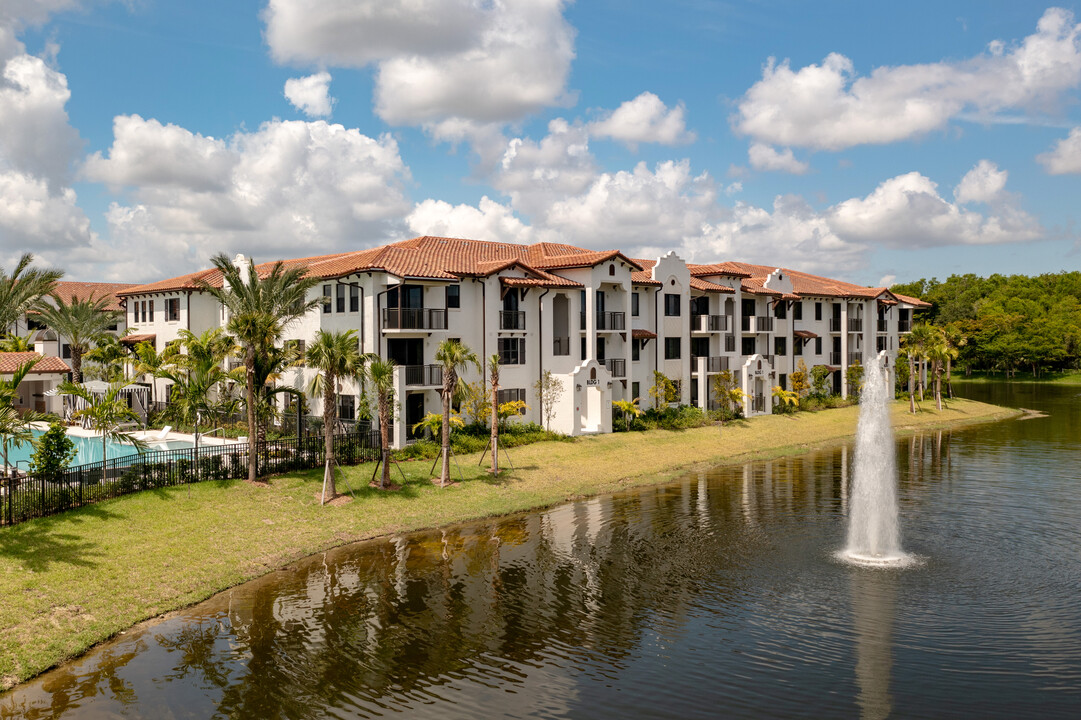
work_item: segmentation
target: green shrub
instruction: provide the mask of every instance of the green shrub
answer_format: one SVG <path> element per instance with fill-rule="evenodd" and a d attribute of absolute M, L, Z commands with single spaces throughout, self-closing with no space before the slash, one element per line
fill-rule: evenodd
<path fill-rule="evenodd" d="M 30 474 L 52 481 L 57 480 L 63 472 L 74 460 L 77 452 L 74 442 L 67 436 L 65 428 L 59 422 L 53 422 L 49 427 L 34 443 L 35 448 L 30 461 Z"/>

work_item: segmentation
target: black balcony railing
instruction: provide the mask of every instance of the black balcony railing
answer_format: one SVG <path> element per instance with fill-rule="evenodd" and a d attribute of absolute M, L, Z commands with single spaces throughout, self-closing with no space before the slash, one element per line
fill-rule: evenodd
<path fill-rule="evenodd" d="M 599 311 L 597 314 L 597 330 L 621 331 L 625 329 L 625 313 L 614 311 Z"/>
<path fill-rule="evenodd" d="M 705 362 L 705 373 L 717 373 L 729 370 L 730 366 L 729 358 L 724 356 L 705 356 L 700 358 L 699 356 L 692 356 L 691 360 L 692 372 L 697 372 L 699 360 L 704 358 Z"/>
<path fill-rule="evenodd" d="M 877 332 L 883 333 L 888 331 L 888 320 L 879 318 L 877 321 Z"/>
<path fill-rule="evenodd" d="M 442 367 L 438 365 L 429 364 L 427 365 L 408 365 L 404 366 L 405 380 L 406 387 L 442 387 Z"/>
<path fill-rule="evenodd" d="M 500 330 L 526 330 L 525 311 L 500 311 Z"/>
<path fill-rule="evenodd" d="M 736 349 L 736 339 L 734 335 L 726 335 L 724 339 L 724 352 L 729 353 L 734 353 Z"/>
<path fill-rule="evenodd" d="M 898 322 L 898 332 L 911 332 L 912 328 L 912 321 L 909 319 L 900 319 Z"/>
<path fill-rule="evenodd" d="M 829 363 L 832 365 L 841 365 L 841 359 L 842 353 L 834 351 L 829 353 Z"/>
<path fill-rule="evenodd" d="M 553 356 L 566 356 L 570 355 L 570 337 L 553 337 Z"/>
<path fill-rule="evenodd" d="M 691 315 L 691 328 L 692 332 L 724 332 L 728 330 L 728 317 L 724 315 Z"/>
<path fill-rule="evenodd" d="M 862 351 L 857 351 L 853 352 L 848 352 L 848 365 L 850 366 L 863 364 L 863 355 Z"/>
<path fill-rule="evenodd" d="M 848 318 L 848 332 L 863 332 L 863 322 L 862 318 Z"/>
<path fill-rule="evenodd" d="M 840 318 L 830 318 L 829 323 L 829 331 L 832 333 L 837 332 L 841 332 L 842 322 Z"/>
<path fill-rule="evenodd" d="M 605 367 L 614 378 L 621 378 L 626 377 L 626 361 L 622 358 L 609 358 L 604 360 Z"/>
<path fill-rule="evenodd" d="M 771 332 L 774 328 L 774 318 L 771 316 L 755 316 L 755 332 Z"/>
<path fill-rule="evenodd" d="M 427 308 L 409 309 L 383 308 L 382 324 L 383 330 L 447 330 L 447 313 L 445 309 Z"/>

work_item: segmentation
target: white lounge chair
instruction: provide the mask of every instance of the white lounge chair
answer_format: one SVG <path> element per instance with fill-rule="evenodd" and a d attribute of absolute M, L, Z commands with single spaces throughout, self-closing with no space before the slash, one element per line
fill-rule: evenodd
<path fill-rule="evenodd" d="M 156 441 L 163 441 L 167 439 L 169 434 L 172 430 L 172 426 L 165 425 L 162 429 L 155 437 L 151 438 L 151 440 Z"/>

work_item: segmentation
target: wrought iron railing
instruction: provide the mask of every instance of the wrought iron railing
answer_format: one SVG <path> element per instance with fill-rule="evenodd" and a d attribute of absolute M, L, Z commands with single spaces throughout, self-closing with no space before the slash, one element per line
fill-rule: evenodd
<path fill-rule="evenodd" d="M 877 320 L 877 332 L 883 333 L 888 331 L 888 321 L 881 318 Z"/>
<path fill-rule="evenodd" d="M 620 331 L 625 330 L 625 313 L 616 311 L 598 311 L 597 316 L 597 330 L 603 330 Z"/>
<path fill-rule="evenodd" d="M 558 356 L 565 356 L 570 355 L 570 337 L 553 337 L 553 355 Z"/>
<path fill-rule="evenodd" d="M 384 330 L 447 330 L 447 310 L 439 308 L 420 308 L 416 309 L 394 308 L 384 308 L 382 312 L 382 326 Z"/>
<path fill-rule="evenodd" d="M 848 318 L 848 331 L 854 333 L 863 331 L 863 318 Z"/>
<path fill-rule="evenodd" d="M 525 311 L 500 311 L 500 330 L 526 330 Z"/>
<path fill-rule="evenodd" d="M 406 387 L 433 386 L 442 386 L 443 371 L 441 366 L 432 364 L 426 365 L 404 365 L 405 383 Z"/>
<path fill-rule="evenodd" d="M 624 358 L 609 358 L 604 360 L 605 367 L 613 377 L 618 378 L 626 377 L 626 362 Z"/>
<path fill-rule="evenodd" d="M 691 361 L 691 366 L 692 372 L 698 372 L 698 362 L 701 358 L 705 360 L 705 373 L 719 373 L 730 369 L 730 359 L 725 356 L 692 356 Z"/>
<path fill-rule="evenodd" d="M 691 315 L 691 328 L 692 332 L 726 332 L 728 329 L 728 317 L 724 315 Z"/>
<path fill-rule="evenodd" d="M 907 333 L 912 331 L 912 323 L 911 319 L 900 319 L 898 322 L 898 331 Z"/>
<path fill-rule="evenodd" d="M 837 332 L 841 332 L 842 326 L 842 322 L 840 318 L 830 318 L 829 323 L 829 331 L 832 333 Z"/>
<path fill-rule="evenodd" d="M 829 363 L 832 365 L 840 365 L 842 353 L 837 351 L 831 351 L 829 354 Z"/>

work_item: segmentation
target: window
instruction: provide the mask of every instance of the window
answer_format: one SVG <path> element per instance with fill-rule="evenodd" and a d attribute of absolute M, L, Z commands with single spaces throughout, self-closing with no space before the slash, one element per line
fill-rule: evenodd
<path fill-rule="evenodd" d="M 509 388 L 507 389 L 500 389 L 497 393 L 497 404 L 501 405 L 508 402 L 521 401 L 526 402 L 526 390 L 523 388 Z M 525 415 L 525 408 L 523 407 L 519 414 Z"/>
<path fill-rule="evenodd" d="M 633 317 L 639 316 L 639 311 L 640 293 L 637 292 L 633 292 L 631 298 L 631 313 Z"/>
<path fill-rule="evenodd" d="M 640 382 L 632 382 L 631 387 L 631 399 L 640 398 Z"/>
<path fill-rule="evenodd" d="M 815 338 L 815 355 L 822 355 L 822 338 L 818 337 L 820 338 Z"/>
<path fill-rule="evenodd" d="M 149 316 L 149 321 L 152 322 L 154 321 L 154 310 L 155 302 L 153 299 L 148 302 Z"/>
<path fill-rule="evenodd" d="M 525 338 L 498 338 L 498 353 L 500 357 L 500 363 L 503 365 L 519 365 L 524 363 L 525 359 Z"/>
<path fill-rule="evenodd" d="M 71 348 L 69 344 L 65 343 L 62 347 L 62 359 L 71 359 Z"/>
<path fill-rule="evenodd" d="M 344 313 L 346 310 L 346 285 L 339 283 L 336 286 L 336 307 L 335 309 L 337 313 Z"/>
<path fill-rule="evenodd" d="M 359 287 L 356 285 L 349 285 L 349 312 L 359 312 Z"/>
<path fill-rule="evenodd" d="M 774 309 L 774 315 L 776 319 L 785 319 L 787 310 L 787 304 L 785 300 L 781 300 L 776 302 Z"/>
<path fill-rule="evenodd" d="M 147 322 L 147 302 L 142 300 L 141 305 L 141 322 Z"/>
<path fill-rule="evenodd" d="M 331 289 L 331 284 L 323 284 L 323 304 L 322 306 L 324 315 L 332 312 Z"/>
<path fill-rule="evenodd" d="M 802 320 L 802 311 L 803 305 L 802 301 L 796 301 L 793 305 L 793 320 Z"/>
<path fill-rule="evenodd" d="M 815 302 L 815 321 L 822 321 L 822 302 Z"/>
<path fill-rule="evenodd" d="M 678 294 L 665 293 L 665 316 L 678 316 L 681 314 L 680 297 Z"/>
<path fill-rule="evenodd" d="M 787 374 L 779 374 L 778 378 L 779 382 L 779 386 L 780 386 L 782 390 L 787 390 Z"/>
<path fill-rule="evenodd" d="M 681 359 L 681 338 L 677 337 L 665 338 L 665 360 Z"/>
<path fill-rule="evenodd" d="M 338 419 L 345 421 L 351 421 L 355 420 L 356 412 L 356 396 L 341 394 L 337 396 L 338 402 Z"/>
<path fill-rule="evenodd" d="M 639 339 L 632 339 L 632 361 L 640 361 L 641 340 Z"/>
<path fill-rule="evenodd" d="M 744 356 L 750 356 L 755 354 L 755 337 L 746 337 L 741 339 L 741 354 Z"/>
<path fill-rule="evenodd" d="M 606 359 L 605 351 L 606 347 L 605 342 L 605 338 L 601 337 L 597 337 L 597 344 L 596 359 L 602 362 Z"/>
<path fill-rule="evenodd" d="M 171 298 L 166 300 L 166 319 L 169 321 L 179 321 L 179 298 Z"/>
<path fill-rule="evenodd" d="M 781 356 L 787 355 L 787 337 L 774 337 L 774 350 L 776 355 Z"/>
<path fill-rule="evenodd" d="M 614 264 L 610 264 L 608 269 L 608 273 L 611 277 L 615 275 L 615 269 Z"/>
<path fill-rule="evenodd" d="M 580 337 L 580 360 L 585 360 L 586 354 L 586 341 L 585 337 Z"/>
<path fill-rule="evenodd" d="M 448 285 L 446 288 L 446 308 L 460 308 L 460 285 Z"/>

